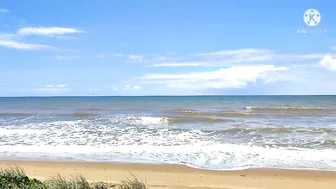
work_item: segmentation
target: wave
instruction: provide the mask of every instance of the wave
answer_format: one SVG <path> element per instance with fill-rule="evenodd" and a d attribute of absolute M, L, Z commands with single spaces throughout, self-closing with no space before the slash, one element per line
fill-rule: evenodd
<path fill-rule="evenodd" d="M 33 116 L 37 114 L 31 113 L 27 113 L 13 112 L 1 112 L 0 114 L 0 118 L 1 116 L 6 117 L 18 117 L 29 116 Z"/>
<path fill-rule="evenodd" d="M 38 113 L 40 112 L 33 113 L 29 113 L 11 112 L 2 112 L 4 113 L 0 113 L 0 117 L 28 117 L 32 116 L 39 117 L 75 117 L 89 117 L 98 116 L 99 114 L 92 113 L 86 112 L 81 112 L 63 113 Z"/>
<path fill-rule="evenodd" d="M 247 112 L 216 112 L 215 115 L 224 116 L 238 117 L 253 116 L 257 115 L 258 114 Z"/>
<path fill-rule="evenodd" d="M 319 133 L 336 134 L 336 128 L 326 128 L 306 127 L 267 127 L 251 128 L 241 127 L 238 127 L 234 128 L 226 129 L 218 131 L 215 132 L 222 133 L 231 133 L 229 134 L 242 133 L 248 134 L 255 133 L 301 133 Z"/>
<path fill-rule="evenodd" d="M 64 116 L 82 117 L 88 117 L 97 116 L 97 114 L 90 113 L 86 112 L 73 112 L 75 113 L 67 114 L 57 114 L 61 116 L 63 115 Z"/>
<path fill-rule="evenodd" d="M 229 119 L 210 117 L 179 117 L 181 116 L 175 117 L 160 117 L 156 116 L 136 115 L 120 115 L 118 116 L 103 116 L 100 118 L 104 119 L 108 118 L 111 121 L 121 122 L 126 124 L 127 125 L 145 125 L 149 126 L 152 125 L 160 125 L 164 126 L 170 124 L 192 123 L 220 123 L 231 122 L 235 122 L 235 120 L 233 119 Z"/>
<path fill-rule="evenodd" d="M 32 123 L 15 126 L 0 127 L 0 138 L 1 144 L 0 157 L 37 158 L 54 158 L 58 159 L 67 158 L 89 161 L 100 161 L 147 162 L 176 163 L 204 169 L 215 169 L 224 170 L 254 168 L 307 168 L 336 170 L 336 156 L 334 134 L 336 134 L 336 128 L 286 127 L 242 128 L 229 128 L 221 130 L 208 130 L 180 127 L 166 127 L 169 122 L 169 118 L 165 117 L 137 116 L 120 116 L 119 117 L 99 118 L 85 120 Z M 275 136 L 290 136 L 288 135 L 272 135 L 272 133 L 286 133 L 307 132 L 320 134 L 312 137 L 299 139 L 303 136 L 313 136 L 303 134 L 290 137 L 279 138 Z M 163 127 L 148 127 L 156 125 Z M 302 142 L 309 145 L 300 144 Z M 254 136 L 262 136 L 260 138 Z"/>
<path fill-rule="evenodd" d="M 35 108 L 38 108 L 36 109 L 43 110 L 60 110 L 65 108 L 66 107 L 58 106 L 40 106 Z"/>
<path fill-rule="evenodd" d="M 146 127 L 151 126 L 157 126 L 183 129 L 184 126 L 189 126 L 186 128 L 190 129 L 190 126 L 195 126 L 195 130 L 199 125 L 208 126 L 204 124 L 213 124 L 220 123 L 221 130 L 219 132 L 218 128 L 210 126 L 207 130 L 202 130 L 208 132 L 231 133 L 231 134 L 240 133 L 250 134 L 253 133 L 315 133 L 321 133 L 336 134 L 336 128 L 332 126 L 328 127 L 314 127 L 292 126 L 270 125 L 266 125 L 267 123 L 258 122 L 249 124 L 240 122 L 239 119 L 211 116 L 170 116 L 164 117 L 145 115 L 130 115 L 126 114 L 114 115 L 106 115 L 84 112 L 74 112 L 67 114 L 45 114 L 53 118 L 63 117 L 84 118 L 86 119 L 78 119 L 70 123 L 77 124 L 79 120 L 82 125 L 89 124 L 87 125 L 94 124 L 110 126 L 120 126 L 124 127 L 131 126 L 142 126 Z M 43 116 L 30 116 L 33 115 L 40 115 L 38 114 L 0 114 L 1 115 L 30 115 L 29 119 L 17 119 L 16 126 L 25 125 L 36 125 L 43 124 L 47 125 L 51 124 L 68 123 L 66 120 L 55 121 L 46 121 Z M 9 125 L 4 122 L 1 125 Z M 257 128 L 255 124 L 259 125 Z M 13 120 L 9 121 L 13 123 Z"/>
<path fill-rule="evenodd" d="M 23 128 L 17 129 L 10 129 L 0 128 L 0 136 L 7 136 L 11 135 L 15 136 L 22 135 L 20 136 L 24 135 L 22 136 L 35 135 L 46 134 L 48 133 L 44 130 L 32 129 L 21 129 Z"/>
<path fill-rule="evenodd" d="M 101 111 L 106 109 L 103 108 L 88 108 L 83 110 L 94 111 Z"/>
<path fill-rule="evenodd" d="M 311 107 L 289 106 L 247 106 L 249 107 L 245 107 L 245 109 L 254 110 L 281 110 L 298 111 L 326 111 L 331 110 L 333 109 L 329 109 L 320 107 Z"/>
<path fill-rule="evenodd" d="M 184 115 L 195 116 L 222 116 L 239 117 L 248 116 L 252 116 L 256 115 L 255 113 L 247 112 L 229 111 L 201 111 L 185 109 L 174 109 L 167 112 L 171 113 L 175 113 Z"/>
<path fill-rule="evenodd" d="M 202 112 L 194 110 L 189 109 L 191 110 L 185 109 L 174 109 L 172 110 L 168 110 L 168 112 L 176 113 L 180 113 L 185 114 L 183 113 L 188 114 L 198 114 Z"/>
<path fill-rule="evenodd" d="M 166 125 L 168 122 L 168 118 L 164 117 L 160 117 L 142 116 L 128 116 L 123 120 L 132 121 L 134 122 L 130 122 L 128 123 L 134 124 L 134 123 L 139 125 Z M 121 119 L 123 119 L 122 116 Z"/>
<path fill-rule="evenodd" d="M 221 126 L 222 130 L 216 127 L 212 128 L 204 128 L 174 125 L 176 123 L 224 123 L 235 122 L 235 120 L 203 117 L 192 118 L 184 117 L 162 117 L 140 116 L 116 116 L 112 117 L 97 117 L 93 119 L 70 121 L 37 122 L 33 123 L 23 123 L 19 125 L 0 126 L 0 129 L 9 129 L 13 130 L 11 132 L 27 129 L 37 129 L 46 130 L 46 128 L 60 130 L 70 130 L 67 132 L 72 132 L 71 129 L 90 130 L 93 132 L 97 129 L 103 129 L 107 131 L 117 128 L 132 129 L 136 128 L 136 130 L 132 130 L 132 132 L 139 132 L 138 135 L 145 131 L 156 133 L 162 129 L 166 129 L 170 132 L 179 133 L 197 132 L 197 134 L 211 136 L 225 134 L 233 135 L 238 134 L 244 134 L 248 135 L 253 134 L 296 134 L 294 133 L 303 134 L 321 134 L 336 135 L 336 127 L 304 127 L 296 126 L 286 127 L 282 126 L 258 127 L 243 127 L 239 126 L 235 127 L 224 125 Z M 223 129 L 223 126 L 228 127 Z"/>
<path fill-rule="evenodd" d="M 172 117 L 168 118 L 169 123 L 218 123 L 231 122 L 235 122 L 235 120 L 231 119 L 216 118 L 210 117 Z"/>
<path fill-rule="evenodd" d="M 197 168 L 212 170 L 232 170 L 254 168 L 309 169 L 336 171 L 336 151 L 331 149 L 326 149 L 322 150 L 297 148 L 293 149 L 287 148 L 271 148 L 247 145 L 235 144 L 222 144 L 200 143 L 192 143 L 194 144 L 169 146 L 141 145 L 121 145 L 117 146 L 99 145 L 94 146 L 80 145 L 34 145 L 30 146 L 24 145 L 18 145 L 14 146 L 4 145 L 0 150 L 0 157 L 39 159 L 73 159 L 79 161 L 110 162 L 133 162 L 181 164 Z"/>

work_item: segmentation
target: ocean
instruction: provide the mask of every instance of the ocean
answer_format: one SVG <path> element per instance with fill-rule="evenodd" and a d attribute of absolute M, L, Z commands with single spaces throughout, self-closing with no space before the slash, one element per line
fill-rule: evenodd
<path fill-rule="evenodd" d="M 252 168 L 269 168 L 292 169 L 327 170 L 336 171 L 336 96 L 156 96 L 151 97 L 7 97 L 0 98 L 0 159 L 7 160 L 29 160 L 74 161 L 141 163 L 164 164 L 180 164 L 202 169 L 215 170 L 238 170 Z"/>

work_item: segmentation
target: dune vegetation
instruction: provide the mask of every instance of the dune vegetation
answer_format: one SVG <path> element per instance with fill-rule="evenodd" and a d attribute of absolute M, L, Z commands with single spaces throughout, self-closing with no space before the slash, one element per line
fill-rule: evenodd
<path fill-rule="evenodd" d="M 0 189 L 147 189 L 146 183 L 140 180 L 134 175 L 132 174 L 133 179 L 127 179 L 118 184 L 114 184 L 106 182 L 89 182 L 86 178 L 79 174 L 70 178 L 65 178 L 58 174 L 44 181 L 38 180 L 34 178 L 30 178 L 27 176 L 22 168 L 16 166 L 14 167 L 10 166 L 5 169 L 0 169 Z"/>

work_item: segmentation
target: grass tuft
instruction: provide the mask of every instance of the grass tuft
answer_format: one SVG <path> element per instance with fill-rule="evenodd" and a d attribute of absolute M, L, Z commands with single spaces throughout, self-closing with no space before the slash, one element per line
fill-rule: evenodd
<path fill-rule="evenodd" d="M 38 180 L 34 179 L 30 179 L 25 173 L 23 169 L 16 166 L 12 167 L 13 166 L 9 166 L 9 168 L 5 169 L 0 169 L 0 188 L 3 189 L 46 189 L 46 185 L 42 182 Z"/>
<path fill-rule="evenodd" d="M 56 176 L 52 177 L 48 180 L 47 179 L 46 183 L 49 188 L 66 189 L 92 189 L 92 188 L 90 184 L 82 175 L 78 175 L 70 179 L 66 179 L 58 174 Z"/>
<path fill-rule="evenodd" d="M 17 166 L 8 166 L 8 168 L 6 169 L 0 169 L 0 176 L 11 177 L 25 177 L 26 175 L 23 169 Z"/>
<path fill-rule="evenodd" d="M 122 181 L 122 182 L 118 187 L 118 189 L 148 189 L 146 185 L 147 184 L 137 178 L 134 174 L 131 173 L 133 177 L 133 179 L 127 179 L 127 181 Z"/>
<path fill-rule="evenodd" d="M 4 169 L 0 169 L 0 189 L 110 189 L 114 188 L 121 189 L 148 189 L 145 183 L 140 180 L 134 175 L 131 173 L 134 179 L 127 179 L 127 181 L 122 181 L 122 183 L 118 185 L 111 185 L 105 182 L 88 182 L 84 176 L 80 175 L 76 175 L 69 179 L 67 179 L 58 174 L 44 182 L 34 179 L 32 179 L 27 176 L 22 168 L 15 166 L 13 167 L 9 166 L 9 168 Z"/>
<path fill-rule="evenodd" d="M 110 187 L 112 186 L 107 183 L 103 182 L 95 182 L 93 183 L 92 184 L 92 189 L 108 189 L 113 188 L 115 187 Z"/>

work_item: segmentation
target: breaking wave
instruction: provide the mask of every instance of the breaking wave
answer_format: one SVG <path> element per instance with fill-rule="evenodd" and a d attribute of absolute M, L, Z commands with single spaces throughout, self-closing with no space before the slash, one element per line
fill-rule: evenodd
<path fill-rule="evenodd" d="M 231 134 L 238 133 L 247 133 L 245 134 L 254 133 L 275 133 L 273 134 L 282 133 L 310 133 L 312 134 L 321 133 L 336 134 L 336 127 L 335 129 L 331 128 L 327 128 L 307 127 L 261 127 L 255 128 L 239 127 L 235 127 L 237 128 L 232 128 L 219 131 L 216 132 L 227 133 L 233 133 Z"/>
<path fill-rule="evenodd" d="M 249 107 L 245 107 L 245 109 L 256 110 L 266 110 L 264 111 L 271 110 L 281 110 L 298 111 L 326 111 L 331 110 L 333 109 L 328 109 L 320 107 L 308 107 L 290 106 L 247 106 Z"/>

